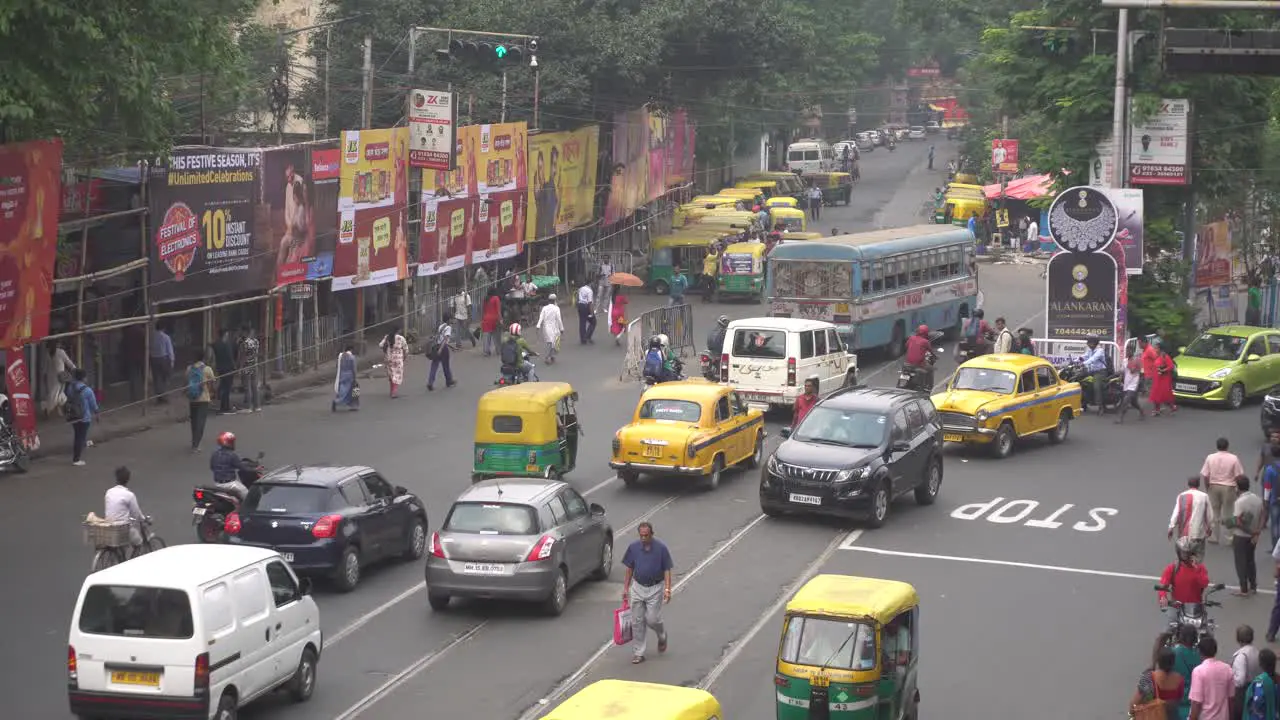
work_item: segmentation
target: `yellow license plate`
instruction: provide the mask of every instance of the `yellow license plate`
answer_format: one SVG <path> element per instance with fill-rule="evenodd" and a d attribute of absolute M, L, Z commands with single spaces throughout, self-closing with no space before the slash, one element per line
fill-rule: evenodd
<path fill-rule="evenodd" d="M 846 303 L 837 303 L 835 307 L 835 312 L 838 313 L 845 314 L 849 312 L 849 305 Z"/>
<path fill-rule="evenodd" d="M 660 446 L 645 446 L 644 451 L 644 456 L 647 457 L 656 458 L 661 457 L 662 449 Z"/>
<path fill-rule="evenodd" d="M 963 442 L 965 439 L 963 435 L 959 434 L 946 433 L 944 436 L 944 441 L 949 442 Z"/>
<path fill-rule="evenodd" d="M 540 471 L 540 467 L 535 464 L 526 465 L 526 471 L 536 473 Z"/>
<path fill-rule="evenodd" d="M 117 671 L 111 671 L 111 683 L 119 685 L 131 685 L 140 686 L 159 687 L 161 674 L 157 672 Z"/>

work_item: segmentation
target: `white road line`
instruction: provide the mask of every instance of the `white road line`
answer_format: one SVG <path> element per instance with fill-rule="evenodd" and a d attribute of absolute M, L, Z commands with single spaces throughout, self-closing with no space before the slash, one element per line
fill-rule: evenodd
<path fill-rule="evenodd" d="M 841 534 L 834 538 L 820 555 L 811 563 L 786 587 L 774 603 L 760 615 L 750 629 L 734 642 L 718 663 L 709 671 L 697 685 L 699 689 L 708 690 L 740 655 L 759 632 L 763 630 L 783 608 L 797 590 L 816 575 L 835 552 L 856 541 L 862 530 L 855 530 L 847 534 Z"/>
<path fill-rule="evenodd" d="M 361 615 L 349 624 L 325 639 L 326 648 L 332 647 L 395 606 L 425 590 L 425 583 L 419 582 L 394 597 Z M 581 494 L 588 496 L 604 488 L 617 479 L 615 475 L 586 490 Z M 650 511 L 646 516 L 663 508 L 671 502 L 667 502 Z M 638 524 L 644 517 L 633 521 Z M 674 497 L 667 500 L 674 502 Z"/>
<path fill-rule="evenodd" d="M 594 653 L 572 674 L 560 683 L 546 696 L 519 716 L 519 720 L 536 720 L 582 681 L 595 665 L 614 645 L 611 640 L 606 642 Z M 735 545 L 751 530 L 767 517 L 761 514 L 735 532 L 676 582 L 672 589 L 673 597 L 706 568 L 722 556 Z"/>
<path fill-rule="evenodd" d="M 885 556 L 955 562 L 1041 570 L 1064 573 L 1137 580 L 1159 583 L 1160 577 L 1140 574 L 1052 565 L 1000 560 L 984 558 L 942 555 L 889 550 L 860 546 L 855 546 L 847 540 L 839 549 Z M 1275 591 L 1259 589 L 1258 594 L 1276 595 Z M 1239 590 L 1237 586 L 1227 586 L 1232 589 Z"/>
<path fill-rule="evenodd" d="M 455 637 L 443 646 L 420 657 L 359 701 L 337 716 L 334 720 L 352 720 L 362 714 L 419 674 L 433 665 L 447 653 L 473 638 L 491 622 L 486 619 Z M 620 528 L 615 528 L 615 534 L 625 534 L 677 500 L 679 496 L 671 496 Z M 425 583 L 412 588 L 388 603 L 386 607 L 424 589 Z M 333 645 L 335 641 L 327 641 L 326 649 Z M 345 628 L 342 632 L 350 634 Z"/>

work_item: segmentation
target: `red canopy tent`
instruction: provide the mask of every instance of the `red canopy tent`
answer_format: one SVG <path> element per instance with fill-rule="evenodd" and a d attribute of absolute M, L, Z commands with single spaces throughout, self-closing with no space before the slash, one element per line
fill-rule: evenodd
<path fill-rule="evenodd" d="M 1049 174 L 1038 175 L 1025 177 L 1010 181 L 1005 188 L 1004 195 L 1007 199 L 1018 200 L 1028 200 L 1049 195 L 1053 182 Z M 989 199 L 997 199 L 1001 197 L 1001 185 L 998 183 L 984 186 L 984 195 Z"/>

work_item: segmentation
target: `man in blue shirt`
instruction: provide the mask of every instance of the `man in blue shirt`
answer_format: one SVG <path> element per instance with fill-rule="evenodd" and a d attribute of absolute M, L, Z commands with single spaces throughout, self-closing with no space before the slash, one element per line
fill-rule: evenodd
<path fill-rule="evenodd" d="M 1087 338 L 1088 352 L 1083 356 L 1082 361 L 1086 372 L 1090 374 L 1093 387 L 1094 401 L 1097 405 L 1097 413 L 1100 417 L 1104 412 L 1104 390 L 1108 377 L 1105 351 L 1100 345 L 1099 338 L 1091 333 Z"/>
<path fill-rule="evenodd" d="M 670 601 L 672 593 L 672 577 L 673 561 L 667 546 L 655 538 L 651 522 L 641 522 L 637 529 L 640 538 L 629 545 L 621 562 L 626 569 L 623 591 L 623 602 L 629 602 L 633 626 L 633 665 L 645 661 L 647 628 L 653 628 L 658 637 L 658 652 L 666 652 L 668 638 L 662 619 L 662 605 Z"/>
<path fill-rule="evenodd" d="M 72 426 L 74 435 L 73 446 L 73 465 L 82 467 L 86 464 L 82 457 L 87 444 L 91 424 L 100 412 L 95 393 L 85 382 L 87 375 L 83 368 L 77 368 L 74 372 L 72 381 L 67 384 L 65 392 L 68 399 L 64 411 L 68 415 L 67 420 Z"/>
<path fill-rule="evenodd" d="M 679 264 L 674 264 L 672 271 L 672 277 L 669 288 L 671 306 L 681 305 L 685 303 L 684 295 L 689 285 L 689 281 L 687 277 L 683 275 Z"/>

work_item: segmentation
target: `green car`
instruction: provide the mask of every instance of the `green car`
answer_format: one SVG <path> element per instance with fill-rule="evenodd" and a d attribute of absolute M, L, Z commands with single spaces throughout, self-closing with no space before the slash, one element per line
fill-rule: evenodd
<path fill-rule="evenodd" d="M 1225 326 L 1207 330 L 1186 347 L 1180 348 L 1175 363 L 1174 394 L 1180 401 L 1200 401 L 1224 404 L 1231 409 L 1239 408 L 1248 396 L 1261 395 L 1280 383 L 1280 330 L 1248 326 Z"/>

